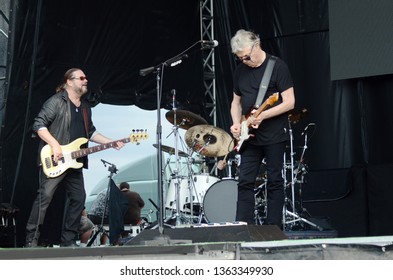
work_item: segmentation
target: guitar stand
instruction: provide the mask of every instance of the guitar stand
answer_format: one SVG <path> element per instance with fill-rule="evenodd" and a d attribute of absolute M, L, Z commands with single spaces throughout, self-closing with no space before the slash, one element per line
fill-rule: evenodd
<path fill-rule="evenodd" d="M 99 234 L 106 234 L 105 232 L 104 225 L 103 227 L 105 215 L 108 205 L 109 197 L 110 193 L 111 181 L 114 173 L 116 175 L 118 170 L 115 165 L 106 161 L 102 159 L 101 160 L 106 168 L 107 164 L 109 165 L 108 170 L 110 173 L 108 177 L 109 178 L 106 193 L 105 204 L 103 214 L 102 212 L 101 222 L 97 230 L 86 246 L 87 247 L 91 247 L 91 246 L 94 242 Z"/>

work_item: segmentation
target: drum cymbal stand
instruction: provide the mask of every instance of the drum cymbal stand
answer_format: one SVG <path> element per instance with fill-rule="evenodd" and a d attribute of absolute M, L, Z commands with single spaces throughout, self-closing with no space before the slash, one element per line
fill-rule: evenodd
<path fill-rule="evenodd" d="M 300 158 L 297 166 L 294 170 L 295 178 L 296 183 L 299 183 L 299 203 L 301 211 L 304 212 L 308 213 L 306 209 L 303 207 L 302 192 L 302 187 L 305 182 L 305 175 L 307 172 L 307 167 L 304 163 L 304 154 L 308 147 L 307 145 L 308 141 L 308 136 L 307 132 L 310 126 L 315 126 L 315 123 L 309 123 L 305 128 L 301 134 L 304 138 L 304 144 Z M 298 178 L 299 174 L 301 177 L 301 179 Z"/>
<path fill-rule="evenodd" d="M 301 223 L 305 223 L 320 230 L 324 230 L 322 228 L 308 220 L 302 217 L 297 213 L 295 203 L 295 194 L 294 187 L 295 189 L 294 163 L 293 138 L 293 134 L 290 122 L 289 123 L 290 147 L 290 166 L 289 166 L 291 173 L 291 180 L 290 184 L 291 188 L 291 198 L 290 202 L 291 204 L 292 212 L 288 210 L 287 204 L 288 200 L 286 197 L 283 210 L 283 224 L 284 230 L 290 230 L 294 228 L 295 224 Z M 284 153 L 284 167 L 285 189 L 287 185 L 286 178 L 286 168 L 287 170 L 285 155 Z M 304 149 L 305 151 L 306 144 Z"/>
<path fill-rule="evenodd" d="M 174 124 L 172 128 L 172 133 L 174 134 L 175 144 L 175 169 L 172 173 L 172 180 L 174 180 L 175 190 L 175 196 L 176 210 L 174 214 L 175 224 L 177 226 L 181 224 L 185 223 L 185 219 L 180 210 L 180 193 L 181 179 L 182 179 L 179 172 L 180 169 L 179 164 L 179 158 L 178 141 L 179 135 L 178 131 L 179 127 L 185 123 L 185 119 L 179 124 L 177 124 L 176 115 L 177 117 L 176 98 L 176 92 L 173 88 L 172 92 L 173 100 Z M 168 136 L 169 137 L 170 133 Z"/>
<path fill-rule="evenodd" d="M 188 171 L 187 182 L 188 190 L 189 196 L 188 194 L 190 209 L 189 221 L 192 225 L 195 221 L 194 217 L 195 218 L 198 217 L 198 219 L 197 223 L 200 224 L 202 220 L 204 215 L 203 212 L 202 201 L 199 201 L 199 197 L 197 191 L 198 191 L 195 185 L 194 176 L 194 172 L 192 168 L 192 165 L 196 163 L 202 163 L 203 165 L 202 169 L 204 173 L 206 170 L 206 163 L 205 159 L 200 160 L 196 160 L 192 157 L 195 147 L 198 142 L 197 139 L 195 139 L 192 146 L 189 150 L 188 154 L 189 154 L 187 163 Z M 199 210 L 197 216 L 194 210 L 194 199 L 196 199 L 199 206 Z M 207 146 L 205 144 L 200 151 L 199 150 L 198 155 L 203 148 Z"/>
<path fill-rule="evenodd" d="M 194 180 L 193 179 L 193 175 L 192 165 L 195 161 L 192 157 L 193 152 L 199 140 L 195 139 L 194 139 L 192 147 L 190 149 L 188 163 L 188 182 L 190 203 L 190 222 L 193 223 L 194 219 L 194 198 L 193 194 L 195 193 L 195 199 L 199 200 L 199 196 L 196 189 Z M 201 201 L 197 201 L 199 205 L 198 221 L 197 222 L 198 224 L 202 223 L 202 221 L 205 217 L 203 209 L 202 201 Z M 212 139 L 209 135 L 206 142 L 205 143 L 197 152 L 199 154 L 209 145 Z M 204 158 L 203 160 L 203 172 L 209 174 L 207 168 L 206 162 Z"/>

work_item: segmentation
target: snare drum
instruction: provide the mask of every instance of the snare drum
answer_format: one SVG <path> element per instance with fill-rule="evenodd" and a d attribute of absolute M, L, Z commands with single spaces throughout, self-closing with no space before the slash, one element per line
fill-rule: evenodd
<path fill-rule="evenodd" d="M 183 178 L 179 179 L 180 183 L 179 188 L 179 201 L 180 211 L 189 212 L 191 207 L 190 191 L 190 187 L 192 188 L 192 192 L 193 198 L 192 200 L 193 206 L 201 206 L 206 192 L 210 186 L 219 180 L 219 178 L 204 174 L 192 176 L 189 183 L 188 177 Z M 177 210 L 176 201 L 176 178 L 170 182 L 167 194 L 165 206 L 168 209 L 173 210 Z"/>
<path fill-rule="evenodd" d="M 234 222 L 236 219 L 236 213 L 238 193 L 238 181 L 231 179 L 225 179 L 220 181 L 213 184 L 207 191 L 204 197 L 203 206 L 205 217 L 209 223 Z"/>

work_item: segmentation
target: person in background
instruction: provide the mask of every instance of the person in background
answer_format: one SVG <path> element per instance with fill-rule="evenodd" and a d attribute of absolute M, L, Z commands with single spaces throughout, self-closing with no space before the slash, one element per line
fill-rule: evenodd
<path fill-rule="evenodd" d="M 92 235 L 93 229 L 94 229 L 94 225 L 92 221 L 87 217 L 87 213 L 85 207 L 82 211 L 81 215 L 81 219 L 80 224 L 78 229 L 80 242 L 79 246 L 82 247 L 86 247 L 87 244 L 89 240 Z"/>
<path fill-rule="evenodd" d="M 130 190 L 130 185 L 126 182 L 122 182 L 119 186 L 120 190 L 122 193 L 126 198 L 128 202 L 128 207 L 127 211 L 124 216 L 124 222 L 125 224 L 136 225 L 140 224 L 141 220 L 141 209 L 145 206 L 145 202 L 144 201 L 138 193 Z"/>
<path fill-rule="evenodd" d="M 88 91 L 88 80 L 85 74 L 81 69 L 75 68 L 71 68 L 65 72 L 61 83 L 56 89 L 56 93 L 51 96 L 43 105 L 32 125 L 33 132 L 33 136 L 38 136 L 41 140 L 39 146 L 40 151 L 46 143 L 51 149 L 50 159 L 55 167 L 58 162 L 64 161 L 63 152 L 64 145 L 70 144 L 75 140 L 82 137 L 99 144 L 105 144 L 114 141 L 98 132 L 93 124 L 91 107 L 87 100 L 83 97 Z M 39 226 L 43 224 L 48 206 L 51 202 L 57 188 L 60 183 L 65 190 L 68 201 L 68 207 L 66 208 L 65 219 L 61 234 L 61 242 L 60 246 L 66 247 L 70 246 L 74 247 L 77 246 L 75 240 L 78 234 L 78 229 L 86 197 L 82 168 L 69 168 L 56 177 L 48 177 L 44 172 L 42 164 L 39 173 L 39 189 L 35 200 L 33 203 L 30 215 L 26 227 L 26 240 L 25 247 L 37 247 L 40 234 Z M 84 168 L 88 168 L 88 162 L 87 155 L 78 159 Z M 123 147 L 124 143 L 119 141 L 115 143 L 114 148 L 119 149 Z M 84 148 L 88 145 L 86 143 L 79 148 Z"/>
<path fill-rule="evenodd" d="M 233 125 L 229 128 L 235 139 L 240 140 L 241 125 L 247 115 L 252 128 L 252 135 L 243 146 L 239 171 L 238 196 L 236 215 L 236 220 L 253 224 L 255 205 L 254 190 L 256 178 L 258 174 L 262 160 L 266 158 L 267 182 L 267 215 L 266 224 L 276 225 L 282 229 L 282 213 L 285 199 L 284 192 L 284 180 L 282 174 L 284 155 L 289 136 L 288 112 L 294 108 L 295 103 L 294 86 L 289 69 L 285 62 L 277 57 L 263 102 L 276 92 L 280 95 L 277 102 L 256 116 L 254 107 L 258 94 L 261 82 L 268 62 L 272 55 L 263 50 L 259 36 L 253 32 L 240 29 L 231 39 L 231 49 L 239 63 L 236 68 L 233 77 L 233 97 L 230 110 Z"/>

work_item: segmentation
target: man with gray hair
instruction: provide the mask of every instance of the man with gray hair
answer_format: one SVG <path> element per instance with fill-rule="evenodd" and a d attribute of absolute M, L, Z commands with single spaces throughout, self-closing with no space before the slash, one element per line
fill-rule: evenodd
<path fill-rule="evenodd" d="M 267 217 L 264 223 L 278 226 L 282 229 L 282 214 L 284 203 L 284 180 L 282 174 L 285 149 L 289 136 L 288 111 L 294 108 L 295 98 L 292 78 L 288 67 L 284 61 L 267 53 L 262 49 L 260 38 L 256 33 L 241 29 L 231 38 L 231 45 L 232 51 L 239 63 L 235 69 L 233 81 L 233 99 L 231 105 L 231 115 L 233 124 L 230 129 L 239 146 L 241 142 L 241 161 L 239 173 L 237 209 L 236 214 L 236 220 L 251 224 L 255 223 L 254 210 L 255 206 L 254 191 L 255 182 L 262 160 L 266 158 L 267 182 Z M 264 74 L 270 59 L 274 58 L 275 62 L 265 95 L 260 104 L 255 104 Z M 277 100 L 264 109 L 256 111 L 256 107 L 274 95 L 277 96 Z M 251 131 L 241 129 L 245 126 L 251 126 Z"/>

